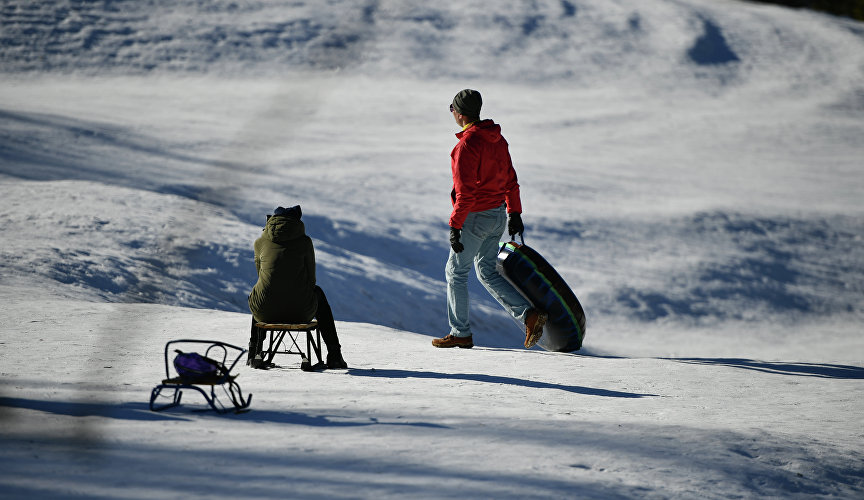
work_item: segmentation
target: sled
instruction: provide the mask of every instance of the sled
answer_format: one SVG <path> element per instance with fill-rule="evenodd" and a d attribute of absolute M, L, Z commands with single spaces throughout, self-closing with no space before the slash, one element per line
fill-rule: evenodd
<path fill-rule="evenodd" d="M 531 303 L 534 308 L 546 312 L 549 316 L 543 334 L 537 345 L 548 351 L 561 352 L 572 352 L 581 348 L 585 332 L 585 316 L 581 305 L 572 290 L 550 264 L 538 252 L 523 243 L 519 244 L 515 240 L 502 244 L 498 254 L 496 267 L 499 273 L 509 282 Z"/>
<path fill-rule="evenodd" d="M 251 393 L 244 399 L 241 388 L 236 381 L 237 375 L 232 375 L 231 371 L 247 350 L 223 342 L 207 340 L 182 339 L 170 341 L 165 345 L 164 357 L 166 377 L 151 392 L 150 411 L 160 411 L 180 405 L 183 389 L 197 391 L 204 397 L 210 408 L 219 413 L 239 413 L 247 411 L 251 403 Z M 202 355 L 220 366 L 218 373 L 204 377 L 185 376 L 180 374 L 174 364 L 168 361 L 172 352 L 180 352 L 176 348 L 183 344 L 202 344 L 207 346 Z M 166 404 L 157 405 L 157 400 L 164 391 L 170 401 Z M 232 356 L 234 360 L 227 364 Z"/>

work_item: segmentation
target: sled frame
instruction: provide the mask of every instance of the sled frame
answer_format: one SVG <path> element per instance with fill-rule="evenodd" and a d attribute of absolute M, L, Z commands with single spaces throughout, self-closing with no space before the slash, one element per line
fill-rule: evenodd
<path fill-rule="evenodd" d="M 231 371 L 246 351 L 245 349 L 226 343 L 218 341 L 191 339 L 180 339 L 167 342 L 164 349 L 165 378 L 151 392 L 150 402 L 149 406 L 151 411 L 157 412 L 180 405 L 183 389 L 195 390 L 202 395 L 211 409 L 221 414 L 232 412 L 237 413 L 247 412 L 253 398 L 251 394 L 244 398 L 240 387 L 236 380 L 237 375 L 232 375 Z M 207 345 L 203 356 L 219 362 L 226 368 L 223 374 L 211 377 L 191 379 L 179 375 L 169 360 L 172 346 L 186 343 Z M 167 404 L 157 404 L 157 399 L 164 391 L 170 400 Z M 228 365 L 229 356 L 233 356 L 233 361 Z"/>

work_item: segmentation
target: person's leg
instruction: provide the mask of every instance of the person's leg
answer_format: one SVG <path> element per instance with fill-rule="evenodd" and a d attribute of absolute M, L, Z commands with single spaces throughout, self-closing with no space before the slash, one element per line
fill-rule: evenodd
<path fill-rule="evenodd" d="M 499 242 L 506 226 L 506 212 L 504 206 L 483 213 L 490 215 L 487 227 L 493 226 L 491 222 L 493 213 L 495 220 L 494 226 L 487 232 L 479 250 L 475 262 L 478 278 L 487 290 L 519 324 L 524 326 L 525 337 L 524 346 L 528 348 L 532 347 L 540 340 L 547 317 L 545 312 L 535 309 L 527 299 L 497 271 L 497 256 L 500 246 Z"/>
<path fill-rule="evenodd" d="M 464 250 L 459 253 L 454 252 L 451 247 L 445 270 L 447 285 L 447 303 L 448 321 L 450 328 L 449 334 L 455 337 L 468 337 L 472 335 L 470 327 L 469 313 L 468 278 L 474 259 L 482 241 L 469 229 L 472 225 L 476 214 L 471 212 L 467 217 L 461 233 L 460 241 L 464 246 Z"/>
<path fill-rule="evenodd" d="M 319 286 L 315 286 L 315 291 L 318 305 L 316 313 L 316 317 L 323 340 L 327 348 L 327 364 L 329 368 L 347 368 L 347 364 L 343 360 L 341 352 L 341 347 L 335 325 L 335 320 L 331 308 L 324 292 Z"/>
<path fill-rule="evenodd" d="M 263 349 L 263 344 L 266 336 L 266 332 L 256 327 L 257 320 L 252 316 L 250 338 L 247 360 L 247 365 L 258 368 L 253 362 Z"/>
<path fill-rule="evenodd" d="M 532 306 L 497 270 L 497 256 L 500 249 L 500 240 L 506 226 L 506 210 L 502 207 L 483 213 L 488 215 L 487 223 L 484 227 L 483 238 L 475 260 L 476 271 L 480 281 L 494 299 L 515 319 L 521 324 L 525 324 L 526 314 Z"/>

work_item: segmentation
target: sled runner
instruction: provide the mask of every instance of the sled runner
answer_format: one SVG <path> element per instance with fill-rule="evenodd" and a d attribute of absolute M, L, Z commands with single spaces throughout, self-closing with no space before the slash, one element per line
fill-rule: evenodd
<path fill-rule="evenodd" d="M 150 408 L 154 412 L 180 405 L 183 389 L 195 390 L 202 394 L 211 408 L 220 414 L 232 411 L 239 413 L 247 410 L 251 402 L 251 394 L 244 399 L 240 387 L 235 380 L 237 376 L 229 373 L 247 350 L 219 341 L 182 339 L 166 342 L 164 356 L 166 378 L 151 391 Z M 183 344 L 202 344 L 207 346 L 203 355 L 196 352 L 184 352 L 176 347 L 182 346 L 189 348 Z M 165 390 L 170 403 L 158 405 L 157 399 Z M 227 404 L 220 399 L 219 392 L 227 399 Z M 173 362 L 169 364 L 169 357 L 174 353 Z M 234 358 L 228 366 L 229 354 Z"/>
<path fill-rule="evenodd" d="M 267 340 L 267 347 L 256 353 L 261 355 L 263 366 L 268 367 L 273 366 L 272 361 L 276 354 L 293 354 L 301 356 L 301 371 L 312 371 L 324 368 L 321 353 L 321 336 L 317 320 L 313 319 L 311 322 L 294 324 L 280 323 L 266 323 L 258 322 L 254 324 L 260 341 Z M 302 349 L 298 343 L 300 335 L 305 332 L 306 341 L 306 351 Z M 311 361 L 313 353 L 316 357 L 318 362 L 313 365 Z"/>
<path fill-rule="evenodd" d="M 548 316 L 543 335 L 537 344 L 547 351 L 570 352 L 580 349 L 585 332 L 585 315 L 580 303 L 564 280 L 542 256 L 523 242 L 519 244 L 515 240 L 502 244 L 498 254 L 496 267 L 499 273 L 517 289 L 535 308 L 546 312 Z"/>

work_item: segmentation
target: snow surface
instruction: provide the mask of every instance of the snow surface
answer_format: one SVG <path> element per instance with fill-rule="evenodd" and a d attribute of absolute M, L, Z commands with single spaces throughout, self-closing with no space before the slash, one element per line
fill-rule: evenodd
<path fill-rule="evenodd" d="M 673 0 L 451 2 L 381 1 L 41 2 L 6 0 L 0 11 L 0 498 L 263 498 L 859 498 L 864 496 L 864 247 L 864 144 L 864 29 L 859 23 L 805 11 L 733 1 Z M 476 281 L 471 286 L 475 349 L 435 350 L 429 340 L 446 333 L 443 268 L 446 257 L 450 151 L 456 127 L 444 106 L 465 86 L 482 90 L 485 116 L 502 123 L 522 185 L 526 241 L 553 263 L 581 300 L 589 320 L 584 349 L 572 355 L 520 348 L 520 332 Z M 299 203 L 316 246 L 319 281 L 332 303 L 349 369 L 305 374 L 292 357 L 277 358 L 282 368 L 262 372 L 238 366 L 243 392 L 254 394 L 251 411 L 237 416 L 200 412 L 204 399 L 187 392 L 181 407 L 156 414 L 147 409 L 150 390 L 162 377 L 164 344 L 178 338 L 215 339 L 246 347 L 250 317 L 245 298 L 255 279 L 251 245 L 274 206 Z"/>

